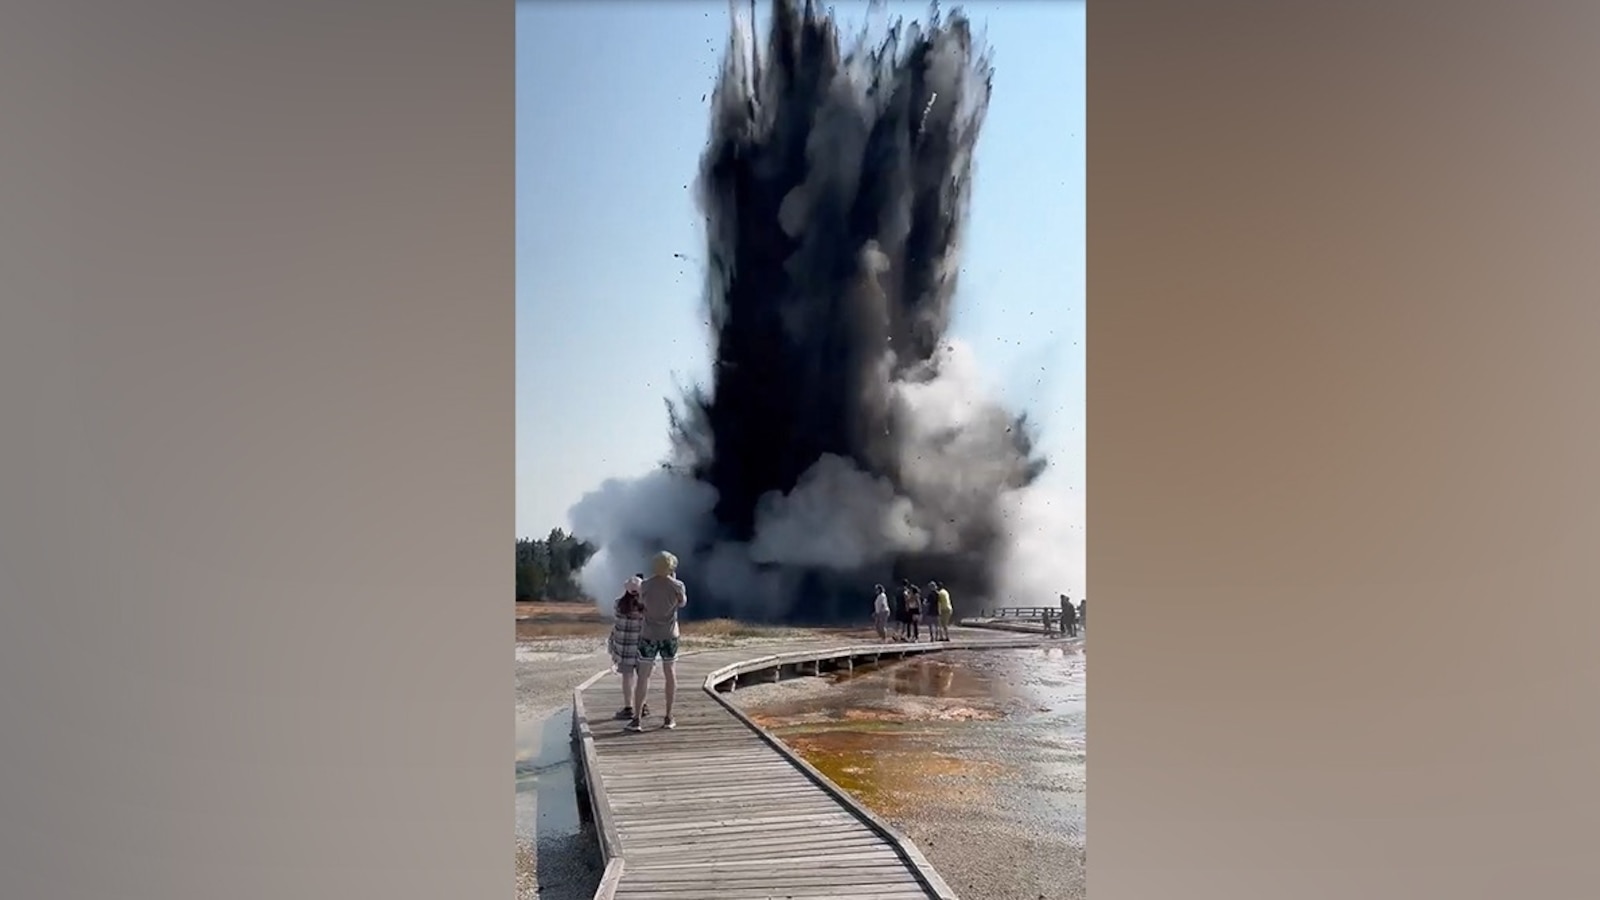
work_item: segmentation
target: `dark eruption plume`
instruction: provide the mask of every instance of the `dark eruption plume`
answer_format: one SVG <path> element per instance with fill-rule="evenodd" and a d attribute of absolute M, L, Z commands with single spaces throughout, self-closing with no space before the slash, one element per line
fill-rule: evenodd
<path fill-rule="evenodd" d="M 573 528 L 605 548 L 591 569 L 594 592 L 606 600 L 649 552 L 662 546 L 678 553 L 696 614 L 809 621 L 862 617 L 873 581 L 945 581 L 961 606 L 992 593 L 1008 541 L 1007 502 L 1041 474 L 1026 424 L 983 395 L 964 351 L 947 340 L 976 143 L 989 101 L 992 69 L 963 15 L 932 12 L 927 24 L 896 24 L 875 44 L 863 36 L 846 51 L 833 20 L 811 4 L 774 0 L 765 47 L 758 51 L 736 24 L 711 105 L 711 133 L 698 181 L 706 235 L 707 297 L 715 351 L 711 382 L 670 405 L 674 454 L 662 471 L 634 483 L 610 482 L 573 509 Z"/>

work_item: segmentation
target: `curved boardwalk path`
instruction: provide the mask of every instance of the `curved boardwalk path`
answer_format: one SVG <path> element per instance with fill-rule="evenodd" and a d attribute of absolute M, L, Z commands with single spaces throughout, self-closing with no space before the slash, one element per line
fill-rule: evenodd
<path fill-rule="evenodd" d="M 573 735 L 580 776 L 607 867 L 596 900 L 851 900 L 955 899 L 955 895 L 913 845 L 717 695 L 740 682 L 769 681 L 792 674 L 812 675 L 861 662 L 956 649 L 1036 646 L 1046 640 L 953 627 L 951 643 L 841 645 L 817 640 L 687 654 L 678 660 L 677 730 L 661 730 L 660 671 L 651 681 L 652 716 L 643 733 L 630 733 L 613 716 L 623 704 L 618 676 L 608 672 L 597 675 L 574 692 Z"/>

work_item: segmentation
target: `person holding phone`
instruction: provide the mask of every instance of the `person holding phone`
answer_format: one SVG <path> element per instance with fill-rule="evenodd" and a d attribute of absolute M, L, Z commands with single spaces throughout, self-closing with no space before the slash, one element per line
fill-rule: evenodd
<path fill-rule="evenodd" d="M 652 576 L 642 582 L 640 598 L 644 611 L 639 640 L 639 670 L 632 707 L 640 712 L 626 726 L 629 731 L 642 731 L 648 684 L 656 660 L 660 661 L 663 675 L 664 715 L 663 728 L 670 730 L 676 727 L 673 711 L 677 684 L 675 667 L 680 632 L 678 619 L 679 611 L 686 606 L 686 587 L 676 576 L 678 560 L 672 553 L 662 550 L 652 558 Z"/>

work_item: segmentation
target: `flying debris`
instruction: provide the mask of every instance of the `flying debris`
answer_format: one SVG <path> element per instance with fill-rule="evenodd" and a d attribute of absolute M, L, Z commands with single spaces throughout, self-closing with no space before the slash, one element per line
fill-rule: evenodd
<path fill-rule="evenodd" d="M 1009 545 L 1008 504 L 1043 473 L 1028 423 L 992 400 L 979 381 L 971 354 L 947 339 L 972 181 L 973 155 L 991 95 L 992 62 L 960 12 L 919 24 L 893 23 L 882 38 L 843 41 L 833 18 L 812 3 L 775 0 L 761 52 L 747 23 L 734 22 L 710 105 L 710 136 L 696 186 L 704 223 L 705 298 L 714 352 L 709 385 L 693 387 L 669 407 L 673 452 L 663 469 L 639 480 L 607 482 L 571 511 L 573 531 L 603 548 L 583 574 L 593 594 L 607 598 L 650 552 L 666 546 L 679 555 L 694 614 L 796 622 L 861 618 L 865 585 L 937 579 L 963 604 L 992 592 Z M 673 352 L 665 346 L 634 348 L 641 353 Z"/>

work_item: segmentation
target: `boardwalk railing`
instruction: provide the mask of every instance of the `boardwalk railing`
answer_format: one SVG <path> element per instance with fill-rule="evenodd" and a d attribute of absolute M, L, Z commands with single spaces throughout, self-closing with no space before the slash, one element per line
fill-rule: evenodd
<path fill-rule="evenodd" d="M 1031 632 L 1054 633 L 1058 631 L 1070 634 L 1075 634 L 1074 623 L 1079 630 L 1083 627 L 1081 607 L 1075 608 L 1075 617 L 1079 621 L 1063 621 L 1062 610 L 1059 605 L 1054 607 L 997 607 L 981 609 L 977 616 L 962 619 L 959 623 L 971 627 L 984 627 L 1021 632 Z"/>
<path fill-rule="evenodd" d="M 737 649 L 686 654 L 677 664 L 681 681 L 700 680 L 701 691 L 686 690 L 678 697 L 679 730 L 624 736 L 620 722 L 604 716 L 591 720 L 583 696 L 606 703 L 622 700 L 614 676 L 602 671 L 574 690 L 573 739 L 581 795 L 606 867 L 595 900 L 714 900 L 719 897 L 766 895 L 800 898 L 872 896 L 873 900 L 912 898 L 958 899 L 915 845 L 721 696 L 741 685 L 816 675 L 884 661 L 951 650 L 1039 647 L 1040 637 L 992 638 L 915 644 L 817 645 L 744 659 Z"/>
<path fill-rule="evenodd" d="M 833 648 L 800 650 L 748 659 L 715 670 L 705 677 L 703 688 L 714 695 L 734 691 L 744 676 L 745 682 L 775 683 L 791 677 L 812 676 L 838 671 L 852 672 L 856 665 L 872 665 L 941 651 L 975 649 L 1008 649 L 1037 646 L 1039 641 L 1014 639 L 983 639 L 973 640 L 918 643 L 889 643 L 845 646 Z M 751 725 L 763 734 L 759 726 Z"/>
<path fill-rule="evenodd" d="M 575 771 L 580 799 L 580 814 L 594 826 L 604 870 L 593 900 L 613 900 L 623 872 L 624 863 L 620 851 L 620 839 L 615 816 L 599 777 L 598 755 L 583 698 L 584 690 L 612 673 L 601 671 L 574 689 L 572 723 L 573 758 L 577 764 Z"/>
<path fill-rule="evenodd" d="M 1054 618 L 1060 615 L 1060 605 L 1053 607 L 999 607 L 980 610 L 978 617 L 996 619 L 1016 618 L 1023 619 L 1041 619 L 1047 616 Z"/>

